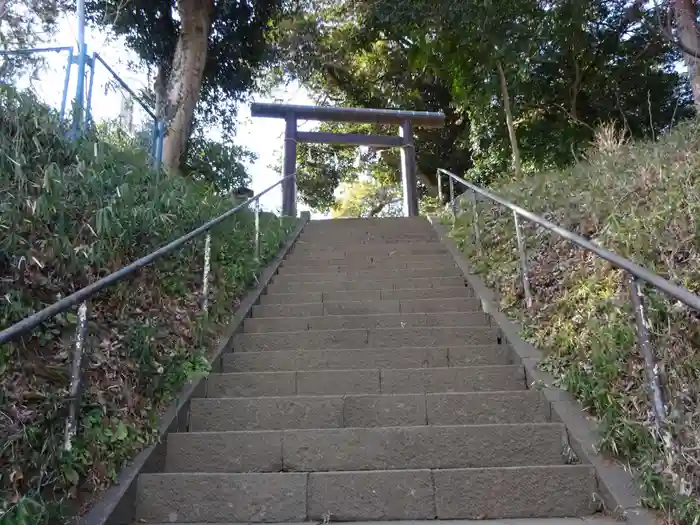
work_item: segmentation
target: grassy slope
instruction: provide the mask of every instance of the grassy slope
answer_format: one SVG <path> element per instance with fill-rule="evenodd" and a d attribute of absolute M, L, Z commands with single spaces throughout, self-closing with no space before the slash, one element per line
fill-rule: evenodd
<path fill-rule="evenodd" d="M 114 480 L 121 467 L 154 438 L 156 417 L 188 378 L 207 371 L 207 355 L 247 287 L 255 282 L 262 266 L 253 258 L 253 216 L 243 212 L 212 231 L 209 317 L 202 316 L 200 305 L 203 259 L 203 238 L 91 299 L 85 368 L 86 383 L 79 418 L 78 434 L 69 453 L 62 448 L 67 407 L 68 369 L 76 320 L 75 312 L 58 317 L 18 343 L 0 346 L 0 525 L 59 523 L 61 514 L 85 503 Z M 232 206 L 229 200 L 216 196 L 210 188 L 189 178 L 169 177 L 151 169 L 147 158 L 127 145 L 91 138 L 77 144 L 68 141 L 55 115 L 28 96 L 1 91 L 0 96 L 0 326 L 5 327 L 181 235 Z M 271 258 L 292 225 L 266 213 L 262 218 L 263 263 Z"/>
<path fill-rule="evenodd" d="M 665 371 L 673 420 L 684 450 L 671 459 L 662 455 L 649 435 L 649 404 L 643 385 L 643 362 L 635 345 L 634 326 L 623 276 L 608 264 L 531 225 L 526 226 L 531 282 L 536 304 L 531 312 L 524 311 L 512 214 L 482 202 L 481 226 L 483 247 L 481 254 L 472 243 L 472 213 L 463 213 L 452 231 L 476 269 L 499 294 L 504 311 L 522 323 L 524 336 L 549 354 L 544 366 L 598 418 L 602 426 L 601 449 L 633 465 L 648 498 L 647 504 L 662 510 L 673 522 L 697 525 L 700 520 L 700 315 L 651 290 L 648 295 L 653 343 Z M 564 172 L 542 174 L 520 181 L 493 185 L 492 191 L 583 236 L 695 292 L 700 294 L 700 122 L 686 123 L 654 142 L 624 144 L 609 130 L 602 133 L 587 160 Z M 674 486 L 684 494 L 676 497 Z"/>

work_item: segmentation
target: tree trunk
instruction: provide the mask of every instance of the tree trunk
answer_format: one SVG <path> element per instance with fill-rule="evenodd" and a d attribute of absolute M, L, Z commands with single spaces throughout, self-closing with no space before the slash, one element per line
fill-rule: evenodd
<path fill-rule="evenodd" d="M 697 14 L 697 7 L 696 0 L 674 0 L 674 8 L 679 38 L 684 47 L 700 53 L 700 38 L 698 33 Z M 697 111 L 700 112 L 700 59 L 688 53 L 684 53 L 684 57 L 692 90 L 694 102 Z"/>
<path fill-rule="evenodd" d="M 10 0 L 0 0 L 0 22 L 4 19 L 6 15 L 9 10 L 9 6 Z"/>
<path fill-rule="evenodd" d="M 503 99 L 504 109 L 506 117 L 506 121 L 512 150 L 512 162 L 516 177 L 520 178 L 522 173 L 520 153 L 512 115 L 511 106 L 507 83 L 505 75 L 501 62 L 499 61 L 497 65 Z"/>
<path fill-rule="evenodd" d="M 163 165 L 168 172 L 177 172 L 183 159 L 194 117 L 194 112 L 199 98 L 207 55 L 209 34 L 214 4 L 212 0 L 178 0 L 177 6 L 181 24 L 180 34 L 168 81 L 165 110 L 167 129 L 163 145 Z"/>

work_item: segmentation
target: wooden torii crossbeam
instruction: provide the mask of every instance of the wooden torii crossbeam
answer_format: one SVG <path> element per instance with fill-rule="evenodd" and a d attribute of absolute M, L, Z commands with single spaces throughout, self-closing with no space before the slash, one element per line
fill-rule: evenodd
<path fill-rule="evenodd" d="M 400 147 L 404 212 L 405 216 L 418 216 L 418 200 L 415 151 L 413 136 L 413 126 L 438 128 L 444 126 L 445 115 L 439 112 L 424 112 L 378 109 L 352 108 L 338 108 L 323 106 L 313 106 L 261 103 L 253 103 L 251 107 L 251 115 L 255 117 L 282 118 L 286 121 L 284 144 L 284 153 L 283 176 L 296 174 L 296 151 L 298 142 L 356 145 L 363 146 Z M 393 125 L 399 126 L 399 136 L 328 133 L 324 132 L 308 132 L 298 131 L 296 123 L 300 120 L 347 122 Z M 297 191 L 295 177 L 289 177 L 282 182 L 283 199 L 282 214 L 288 216 L 296 216 Z"/>

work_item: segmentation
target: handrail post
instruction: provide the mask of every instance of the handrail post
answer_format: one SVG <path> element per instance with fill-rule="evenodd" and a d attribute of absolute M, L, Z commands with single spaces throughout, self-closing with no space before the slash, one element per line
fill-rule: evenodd
<path fill-rule="evenodd" d="M 258 198 L 255 202 L 254 210 L 255 222 L 255 258 L 256 262 L 260 263 L 261 259 L 261 239 L 260 216 L 260 199 Z"/>
<path fill-rule="evenodd" d="M 402 140 L 401 153 L 401 164 L 404 216 L 409 217 L 414 217 L 419 216 L 417 183 L 416 176 L 416 167 L 415 148 L 413 136 L 413 128 L 410 120 L 403 120 L 400 126 L 400 135 Z"/>
<path fill-rule="evenodd" d="M 204 259 L 204 263 L 202 287 L 202 310 L 205 314 L 208 312 L 209 278 L 211 263 L 211 235 L 208 231 L 205 238 Z"/>
<path fill-rule="evenodd" d="M 64 78 L 64 84 L 62 96 L 61 104 L 59 112 L 59 118 L 62 122 L 64 118 L 66 110 L 71 73 L 73 62 L 74 61 L 73 48 L 70 48 L 68 52 L 68 58 L 66 70 L 66 74 Z"/>
<path fill-rule="evenodd" d="M 294 114 L 287 114 L 285 121 L 284 155 L 282 191 L 282 215 L 296 217 L 296 177 L 291 176 L 296 173 L 297 139 L 296 135 L 297 129 L 297 122 Z"/>
<path fill-rule="evenodd" d="M 90 67 L 90 71 L 87 96 L 86 95 L 85 112 L 85 129 L 88 130 L 92 120 L 92 103 L 93 91 L 95 72 L 97 61 L 95 57 L 97 53 L 93 53 L 93 57 L 89 59 L 88 64 Z"/>
<path fill-rule="evenodd" d="M 476 192 L 472 190 L 471 193 L 471 197 L 473 209 L 473 225 L 474 241 L 477 248 L 477 253 L 481 254 L 482 252 L 481 240 L 480 231 L 480 226 L 479 222 L 480 220 L 478 206 L 478 202 Z"/>
<path fill-rule="evenodd" d="M 442 185 L 441 172 L 437 171 L 436 175 L 437 179 L 437 185 L 438 195 L 439 205 L 441 209 L 444 203 L 443 200 L 443 190 Z"/>
<path fill-rule="evenodd" d="M 521 276 L 522 282 L 526 305 L 528 309 L 532 308 L 533 303 L 533 299 L 530 286 L 527 263 L 527 257 L 523 234 L 521 230 L 521 226 L 518 214 L 514 209 L 513 213 L 517 242 L 519 255 Z"/>
<path fill-rule="evenodd" d="M 456 221 L 457 213 L 457 204 L 455 200 L 455 189 L 453 177 L 449 177 L 449 185 L 450 203 L 454 220 Z"/>
<path fill-rule="evenodd" d="M 64 437 L 64 450 L 69 452 L 72 448 L 72 442 L 77 432 L 78 418 L 80 407 L 80 402 L 82 378 L 82 367 L 86 335 L 88 310 L 87 301 L 81 303 L 78 309 L 77 321 L 74 350 L 70 369 L 69 406 L 69 411 L 65 426 Z"/>
<path fill-rule="evenodd" d="M 663 437 L 662 428 L 665 418 L 665 402 L 663 392 L 663 386 L 660 369 L 651 346 L 648 328 L 649 323 L 645 311 L 643 291 L 639 279 L 631 274 L 627 274 L 630 299 L 633 307 L 636 328 L 637 344 L 645 362 L 645 372 L 648 390 L 652 403 L 656 427 L 660 437 Z"/>

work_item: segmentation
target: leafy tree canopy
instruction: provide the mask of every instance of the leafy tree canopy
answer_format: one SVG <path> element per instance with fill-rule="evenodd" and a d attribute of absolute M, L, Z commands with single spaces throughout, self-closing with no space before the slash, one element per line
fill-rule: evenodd
<path fill-rule="evenodd" d="M 50 36 L 54 33 L 59 13 L 70 8 L 69 0 L 0 0 L 0 50 L 14 50 L 31 48 L 46 42 Z M 18 55 L 0 56 L 0 80 L 7 81 L 19 72 L 41 65 L 42 55 Z"/>
<path fill-rule="evenodd" d="M 202 0 L 201 5 L 212 3 L 211 22 L 208 29 L 208 44 L 200 95 L 199 116 L 200 122 L 210 123 L 214 122 L 232 130 L 235 103 L 239 101 L 254 88 L 261 73 L 274 57 L 275 48 L 269 38 L 273 22 L 282 12 L 284 0 L 258 0 L 251 2 L 240 0 Z M 126 2 L 119 0 L 86 0 L 86 7 L 89 21 L 113 32 L 124 39 L 145 63 L 165 76 L 169 75 L 181 31 L 181 22 L 177 14 L 178 0 L 133 0 Z"/>
<path fill-rule="evenodd" d="M 456 3 L 446 0 L 409 0 L 399 3 L 386 0 L 309 0 L 281 29 L 282 48 L 287 52 L 278 76 L 298 79 L 322 103 L 349 106 L 441 111 L 447 116 L 444 130 L 416 130 L 416 149 L 423 193 L 435 194 L 435 169 L 442 166 L 464 174 L 483 184 L 509 169 L 510 151 L 497 70 L 501 65 L 507 82 L 525 173 L 570 164 L 589 143 L 596 125 L 615 120 L 635 137 L 663 129 L 691 112 L 691 98 L 686 81 L 673 69 L 679 52 L 640 18 L 653 15 L 629 10 L 628 0 L 595 0 L 583 3 L 576 0 L 471 0 Z M 301 195 L 313 206 L 327 207 L 333 204 L 333 191 L 340 181 L 356 176 L 340 162 L 336 149 L 317 145 L 304 147 L 299 160 L 302 165 Z M 397 152 L 382 154 L 383 169 L 397 165 Z M 398 168 L 389 171 L 393 183 L 399 180 Z M 333 126 L 336 130 L 357 130 L 358 126 Z"/>

